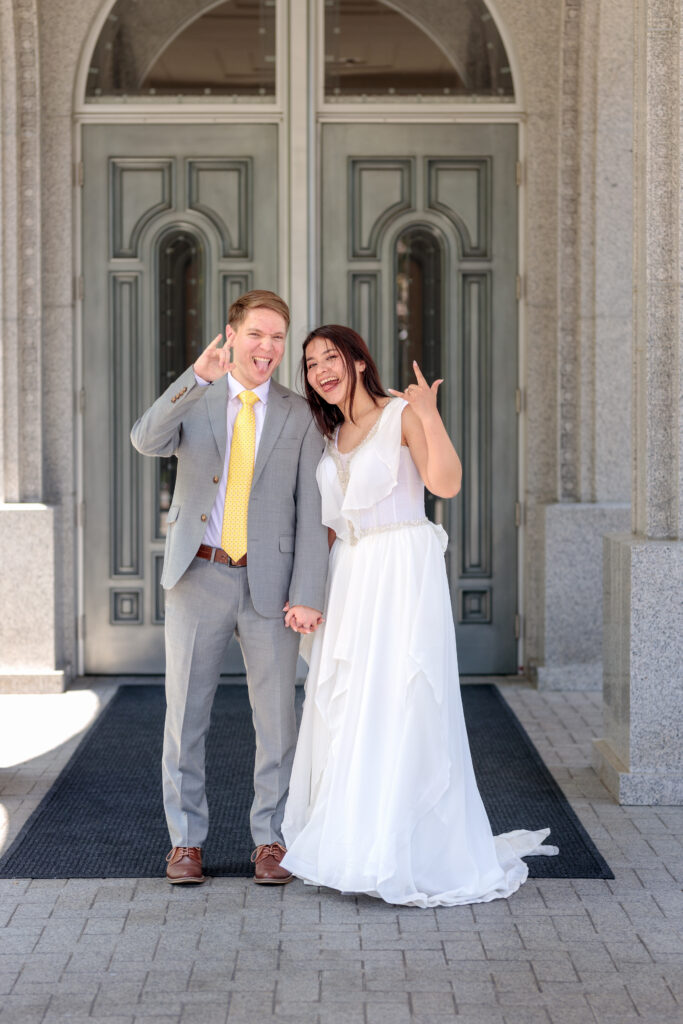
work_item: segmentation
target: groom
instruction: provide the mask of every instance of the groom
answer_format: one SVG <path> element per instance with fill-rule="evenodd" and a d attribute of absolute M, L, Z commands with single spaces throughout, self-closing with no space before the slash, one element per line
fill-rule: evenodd
<path fill-rule="evenodd" d="M 255 882 L 270 884 L 288 883 L 292 875 L 279 865 L 284 853 L 281 828 L 296 740 L 295 677 L 300 632 L 312 632 L 321 620 L 328 551 L 315 472 L 323 444 L 304 399 L 271 379 L 284 354 L 290 312 L 285 302 L 272 292 L 257 290 L 243 295 L 230 307 L 225 346 L 219 348 L 220 334 L 135 424 L 131 433 L 132 443 L 141 454 L 177 458 L 177 480 L 169 513 L 162 583 L 165 589 L 166 713 L 162 767 L 164 804 L 172 848 L 167 858 L 167 880 L 172 883 L 203 883 L 202 850 L 209 826 L 205 784 L 205 740 L 225 649 L 236 631 L 243 651 L 256 736 L 255 793 L 250 819 L 254 844 Z"/>

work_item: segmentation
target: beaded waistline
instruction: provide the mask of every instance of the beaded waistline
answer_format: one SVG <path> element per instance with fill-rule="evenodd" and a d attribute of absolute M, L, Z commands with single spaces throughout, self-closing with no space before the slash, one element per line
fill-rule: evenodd
<path fill-rule="evenodd" d="M 362 539 L 368 536 L 385 532 L 406 528 L 420 526 L 431 523 L 426 516 L 419 519 L 389 523 L 361 530 L 359 533 L 356 532 L 352 523 L 347 521 L 349 529 L 349 538 L 348 542 L 353 545 L 358 543 Z"/>

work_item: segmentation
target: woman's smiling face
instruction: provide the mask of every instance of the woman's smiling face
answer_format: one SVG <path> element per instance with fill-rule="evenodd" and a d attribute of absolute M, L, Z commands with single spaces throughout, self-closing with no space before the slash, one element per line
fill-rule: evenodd
<path fill-rule="evenodd" d="M 314 391 L 330 404 L 341 405 L 346 399 L 349 383 L 349 377 L 345 361 L 333 342 L 323 337 L 314 337 L 306 348 L 306 372 L 308 383 Z M 357 374 L 364 369 L 365 363 L 355 362 Z"/>

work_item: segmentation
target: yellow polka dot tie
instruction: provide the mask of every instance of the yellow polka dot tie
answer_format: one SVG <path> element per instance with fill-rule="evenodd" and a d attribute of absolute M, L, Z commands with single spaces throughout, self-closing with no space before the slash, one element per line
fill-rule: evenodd
<path fill-rule="evenodd" d="M 242 404 L 235 421 L 232 436 L 222 529 L 221 546 L 234 561 L 238 561 L 247 551 L 247 516 L 249 499 L 254 467 L 256 428 L 255 415 L 253 407 L 260 398 L 252 391 L 244 390 L 238 396 Z"/>

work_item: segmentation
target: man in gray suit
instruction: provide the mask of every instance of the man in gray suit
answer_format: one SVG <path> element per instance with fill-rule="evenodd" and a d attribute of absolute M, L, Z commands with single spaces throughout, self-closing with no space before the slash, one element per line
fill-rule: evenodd
<path fill-rule="evenodd" d="M 281 885 L 292 877 L 280 864 L 284 851 L 281 828 L 296 740 L 294 696 L 299 632 L 312 632 L 321 621 L 328 552 L 315 473 L 323 443 L 303 398 L 270 379 L 284 354 L 290 312 L 285 302 L 271 291 L 251 291 L 231 305 L 224 347 L 217 336 L 197 359 L 138 420 L 131 431 L 132 443 L 141 454 L 177 458 L 177 480 L 168 517 L 162 585 L 165 589 L 166 694 L 167 704 L 162 767 L 164 803 L 172 847 L 166 874 L 171 884 L 204 882 L 201 853 L 209 827 L 205 788 L 205 741 L 223 656 L 233 633 L 237 632 L 243 652 L 256 737 L 255 793 L 250 820 L 254 842 L 255 882 Z"/>

